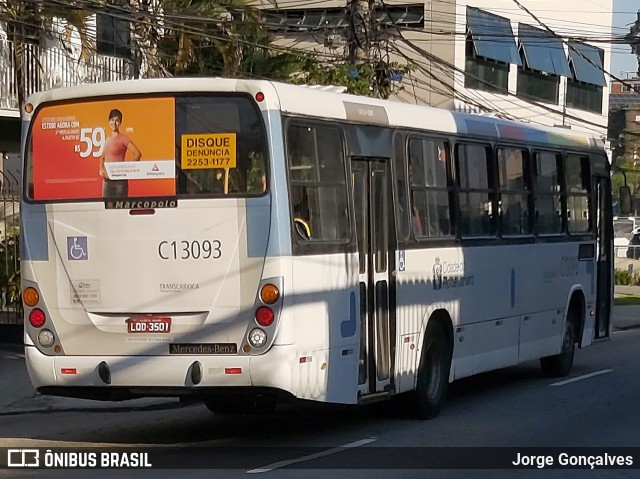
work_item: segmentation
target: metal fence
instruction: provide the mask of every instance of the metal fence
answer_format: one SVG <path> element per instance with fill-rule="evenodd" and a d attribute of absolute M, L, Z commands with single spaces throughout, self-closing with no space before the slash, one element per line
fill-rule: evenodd
<path fill-rule="evenodd" d="M 19 325 L 23 323 L 21 298 L 20 291 L 19 216 L 20 208 L 17 179 L 11 177 L 0 171 L 1 178 L 0 195 L 0 324 L 8 324 Z"/>
<path fill-rule="evenodd" d="M 35 92 L 87 83 L 95 83 L 130 79 L 134 77 L 134 62 L 129 59 L 100 54 L 93 54 L 87 59 L 80 62 L 78 50 L 54 45 L 44 46 L 24 42 L 21 54 L 25 92 L 25 97 Z M 0 324 L 23 324 L 21 301 L 19 295 L 20 290 L 19 263 L 19 207 L 18 182 L 0 168 Z M 18 97 L 16 87 L 16 73 L 14 55 L 15 43 L 5 39 L 0 39 L 0 110 L 19 110 Z"/>
<path fill-rule="evenodd" d="M 636 260 L 640 261 L 640 244 L 636 245 L 628 244 L 630 245 L 614 245 L 614 256 L 617 261 L 623 259 Z M 640 269 L 637 270 L 640 272 Z"/>
<path fill-rule="evenodd" d="M 51 46 L 43 47 L 36 44 L 24 43 L 22 53 L 23 72 L 26 96 L 38 91 L 42 91 L 54 88 L 71 86 L 86 83 L 94 83 L 130 79 L 134 77 L 134 63 L 130 59 L 100 54 L 93 54 L 85 61 L 80 61 L 77 52 L 58 46 Z M 18 97 L 15 84 L 14 43 L 8 40 L 0 39 L 0 109 L 18 109 Z"/>

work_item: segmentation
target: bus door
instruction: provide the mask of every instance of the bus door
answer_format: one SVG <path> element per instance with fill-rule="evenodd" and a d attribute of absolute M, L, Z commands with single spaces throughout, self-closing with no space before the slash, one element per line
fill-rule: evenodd
<path fill-rule="evenodd" d="M 351 165 L 354 199 L 354 206 L 358 243 L 360 306 L 360 336 L 359 381 L 361 395 L 391 391 L 393 387 L 393 373 L 395 349 L 395 286 L 392 282 L 395 268 L 395 240 L 390 163 L 387 159 L 352 159 Z"/>
<path fill-rule="evenodd" d="M 595 177 L 595 189 L 597 213 L 596 276 L 597 285 L 596 298 L 595 338 L 598 339 L 608 337 L 609 333 L 612 295 L 612 230 L 611 219 L 609 214 L 611 197 L 610 184 L 608 179 Z"/>

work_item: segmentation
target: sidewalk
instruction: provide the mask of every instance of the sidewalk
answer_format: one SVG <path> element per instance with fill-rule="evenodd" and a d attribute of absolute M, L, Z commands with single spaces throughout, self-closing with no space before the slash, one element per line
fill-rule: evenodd
<path fill-rule="evenodd" d="M 612 317 L 614 329 L 620 330 L 636 328 L 640 328 L 640 305 L 633 305 L 617 306 L 613 305 Z M 632 296 L 640 296 L 640 286 L 632 286 L 616 285 L 614 291 L 615 298 L 622 298 Z"/>
<path fill-rule="evenodd" d="M 634 286 L 616 285 L 614 288 L 614 297 L 633 296 L 640 296 L 640 286 Z"/>

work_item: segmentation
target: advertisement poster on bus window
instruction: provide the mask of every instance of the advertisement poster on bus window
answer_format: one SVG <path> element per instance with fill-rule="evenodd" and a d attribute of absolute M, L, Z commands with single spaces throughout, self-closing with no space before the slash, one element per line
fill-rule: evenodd
<path fill-rule="evenodd" d="M 84 199 L 171 196 L 176 195 L 175 164 L 175 102 L 173 98 L 152 98 L 148 99 L 123 99 L 63 104 L 46 107 L 39 111 L 34 122 L 32 134 L 33 158 L 34 200 L 58 199 Z"/>

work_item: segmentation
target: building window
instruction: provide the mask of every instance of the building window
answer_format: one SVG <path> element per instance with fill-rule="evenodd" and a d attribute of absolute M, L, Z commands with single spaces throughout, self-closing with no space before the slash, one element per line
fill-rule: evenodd
<path fill-rule="evenodd" d="M 409 175 L 411 206 L 410 211 L 413 232 L 416 238 L 428 238 L 448 236 L 452 235 L 451 219 L 449 203 L 450 189 L 448 185 L 447 172 L 448 145 L 445 141 L 417 138 L 411 138 L 408 145 L 409 159 Z"/>
<path fill-rule="evenodd" d="M 567 94 L 566 105 L 570 107 L 589 111 L 602 114 L 603 98 L 603 88 L 606 84 L 603 67 L 604 51 L 594 46 L 576 42 L 569 42 L 569 58 L 572 74 L 567 83 Z"/>
<path fill-rule="evenodd" d="M 266 28 L 274 31 L 285 32 L 297 32 L 340 29 L 347 29 L 350 24 L 350 12 L 343 8 L 341 9 L 321 9 L 299 10 L 290 9 L 284 10 L 264 10 L 262 14 Z M 373 21 L 379 25 L 386 26 L 399 26 L 420 29 L 424 28 L 424 4 L 411 4 L 413 5 L 401 6 L 397 5 L 377 7 L 371 13 Z"/>
<path fill-rule="evenodd" d="M 124 1 L 104 7 L 105 13 L 97 13 L 96 19 L 97 39 L 97 53 L 123 57 L 131 57 L 131 21 L 121 18 L 126 16 L 129 9 L 128 2 Z"/>
<path fill-rule="evenodd" d="M 603 87 L 587 83 L 576 81 L 570 78 L 569 77 L 567 87 L 567 98 L 566 102 L 568 107 L 589 111 L 596 113 L 602 113 L 603 97 Z"/>
<path fill-rule="evenodd" d="M 467 6 L 466 54 L 465 69 L 465 87 L 491 91 L 507 91 L 508 85 L 509 64 L 521 64 L 510 23 L 508 19 Z"/>
<path fill-rule="evenodd" d="M 517 94 L 523 97 L 558 104 L 558 96 L 560 77 L 529 69 L 525 67 L 518 67 Z"/>
<path fill-rule="evenodd" d="M 466 45 L 467 52 L 465 66 L 465 88 L 489 91 L 506 92 L 508 88 L 509 65 L 501 62 L 477 56 L 474 51 L 473 44 L 468 37 Z"/>
<path fill-rule="evenodd" d="M 522 64 L 518 69 L 517 95 L 525 97 L 557 104 L 560 80 L 560 76 L 570 76 L 571 72 L 562 41 L 546 31 L 521 23 L 519 27 L 519 41 Z"/>

